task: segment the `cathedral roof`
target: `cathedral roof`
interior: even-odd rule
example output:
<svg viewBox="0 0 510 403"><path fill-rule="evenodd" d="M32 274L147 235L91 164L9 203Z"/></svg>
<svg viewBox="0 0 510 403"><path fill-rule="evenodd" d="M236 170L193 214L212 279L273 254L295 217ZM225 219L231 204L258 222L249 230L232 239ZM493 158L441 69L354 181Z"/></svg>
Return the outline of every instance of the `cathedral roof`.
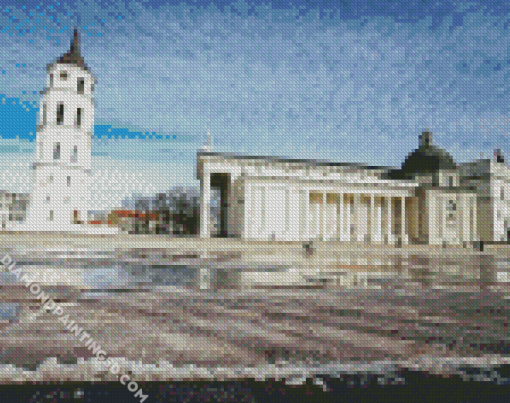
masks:
<svg viewBox="0 0 510 403"><path fill-rule="evenodd" d="M450 170L456 169L457 165L449 153L443 149L437 146L432 144L432 134L427 130L420 136L421 142L419 148L415 150L407 156L400 170L394 171L392 176L396 178L411 178L418 174L431 174L443 169Z"/></svg>

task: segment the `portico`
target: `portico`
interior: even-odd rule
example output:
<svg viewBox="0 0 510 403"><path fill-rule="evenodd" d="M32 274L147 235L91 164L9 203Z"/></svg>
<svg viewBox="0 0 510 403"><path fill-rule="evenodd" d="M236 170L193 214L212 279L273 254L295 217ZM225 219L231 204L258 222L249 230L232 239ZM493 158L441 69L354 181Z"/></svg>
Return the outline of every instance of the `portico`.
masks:
<svg viewBox="0 0 510 403"><path fill-rule="evenodd" d="M291 160L268 157L248 157L222 153L200 152L197 157L198 177L201 182L201 218L200 237L220 236L237 237L248 239L301 241L314 240L353 241L388 244L400 241L405 245L409 240L409 228L407 224L406 207L414 197L417 184L383 178L385 168L359 166L354 164L340 164L303 160ZM218 234L213 235L210 221L211 187L219 187L221 196L220 230Z"/></svg>

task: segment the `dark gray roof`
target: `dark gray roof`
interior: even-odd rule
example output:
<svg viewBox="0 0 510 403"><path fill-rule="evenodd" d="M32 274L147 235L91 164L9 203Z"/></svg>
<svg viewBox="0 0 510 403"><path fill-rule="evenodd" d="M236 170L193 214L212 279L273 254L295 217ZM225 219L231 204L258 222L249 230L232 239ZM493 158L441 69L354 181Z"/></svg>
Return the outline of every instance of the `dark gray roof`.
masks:
<svg viewBox="0 0 510 403"><path fill-rule="evenodd" d="M391 167L371 166L367 166L362 164L352 163L341 163L324 160L302 159L293 159L275 156L254 156L240 155L232 153L198 151L197 156L220 156L226 159L247 159L264 160L269 162L306 164L318 166L338 166L351 167L360 169L381 170L387 170Z"/></svg>

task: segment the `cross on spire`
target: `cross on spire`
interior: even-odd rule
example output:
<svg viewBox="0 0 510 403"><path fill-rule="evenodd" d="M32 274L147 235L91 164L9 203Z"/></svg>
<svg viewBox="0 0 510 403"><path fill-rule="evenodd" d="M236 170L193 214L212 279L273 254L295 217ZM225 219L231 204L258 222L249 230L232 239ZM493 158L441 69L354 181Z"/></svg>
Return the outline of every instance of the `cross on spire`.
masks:
<svg viewBox="0 0 510 403"><path fill-rule="evenodd" d="M202 151L207 152L211 152L212 150L212 138L210 133L210 129L208 127L207 132L207 137L206 142L202 148Z"/></svg>
<svg viewBox="0 0 510 403"><path fill-rule="evenodd" d="M73 40L71 43L70 49L69 53L73 54L75 53L79 55L80 54L79 47L79 35L77 27L74 28L74 33Z"/></svg>

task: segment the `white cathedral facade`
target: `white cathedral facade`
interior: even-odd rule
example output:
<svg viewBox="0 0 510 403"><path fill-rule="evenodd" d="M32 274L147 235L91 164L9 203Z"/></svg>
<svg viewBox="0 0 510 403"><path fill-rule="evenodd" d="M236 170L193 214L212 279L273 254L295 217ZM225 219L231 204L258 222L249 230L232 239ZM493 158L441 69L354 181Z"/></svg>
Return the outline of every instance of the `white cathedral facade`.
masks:
<svg viewBox="0 0 510 403"><path fill-rule="evenodd" d="M457 164L447 152L433 144L433 135L426 129L420 137L419 147L410 154L399 169L322 161L285 159L276 157L245 156L201 150L197 155L197 178L201 183L200 237L207 238L213 236L234 237L250 240L270 240L293 241L323 240L387 244L465 244L477 241L510 241L510 170L500 153L495 160L482 159L469 163ZM212 228L210 214L211 188L219 188L221 209L218 229Z"/></svg>
<svg viewBox="0 0 510 403"><path fill-rule="evenodd" d="M41 106L37 124L37 136L36 159L33 165L33 186L25 229L31 231L87 231L87 216L90 203L91 168L91 143L94 127L94 86L96 79L81 57L78 32L75 28L70 50L56 61L47 65L47 79L46 88L42 92Z"/></svg>

